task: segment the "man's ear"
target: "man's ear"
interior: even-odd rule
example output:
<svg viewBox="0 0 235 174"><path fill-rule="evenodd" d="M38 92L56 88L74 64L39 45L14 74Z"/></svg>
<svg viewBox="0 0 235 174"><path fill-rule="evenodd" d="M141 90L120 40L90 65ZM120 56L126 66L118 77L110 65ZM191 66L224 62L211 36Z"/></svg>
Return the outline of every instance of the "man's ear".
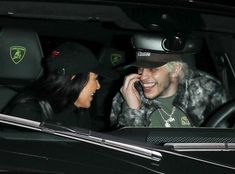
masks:
<svg viewBox="0 0 235 174"><path fill-rule="evenodd" d="M178 77L180 72L182 68L182 65L177 63L177 65L176 63L173 71L171 74L173 78L177 78Z"/></svg>

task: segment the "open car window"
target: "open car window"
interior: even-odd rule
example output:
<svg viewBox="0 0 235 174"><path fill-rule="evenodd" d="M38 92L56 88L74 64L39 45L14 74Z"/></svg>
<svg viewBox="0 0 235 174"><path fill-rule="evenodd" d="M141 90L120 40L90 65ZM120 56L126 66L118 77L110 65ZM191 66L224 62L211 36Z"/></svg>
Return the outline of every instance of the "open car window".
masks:
<svg viewBox="0 0 235 174"><path fill-rule="evenodd" d="M69 41L74 41L83 44L92 50L99 60L99 62L109 69L117 69L120 76L118 80L112 81L105 79L100 79L101 87L96 94L92 103L89 115L93 121L92 126L92 130L102 131L106 131L110 129L110 118L112 100L116 93L120 91L125 76L136 71L127 70L121 69L135 60L136 49L144 51L148 50L164 54L168 53L181 54L191 69L202 71L209 73L220 81L225 89L228 96L228 104L222 108L210 113L210 117L215 116L212 120L208 119L202 126L230 128L234 126L233 108L234 92L234 86L233 82L235 77L233 56L234 38L234 22L229 10L225 13L222 9L217 16L215 12L210 13L202 7L202 12L197 11L197 9L190 10L186 7L177 6L174 10L167 8L166 4L162 4L161 8L154 7L149 6L156 3L153 2L143 7L139 4L131 3L123 4L121 1L116 4L110 2L84 3L76 3L76 1L68 3L62 1L55 4L50 1L39 2L35 1L31 2L27 2L23 9L19 9L21 2L9 2L1 1L2 5L6 8L1 10L1 29L4 45L2 48L2 57L8 57L7 62L1 63L1 99L1 114L7 108L9 102L23 89L33 81L42 76L45 71L45 59L59 44ZM33 116L25 111L22 115L28 119ZM23 56L19 58L12 56L17 50L17 56L19 53ZM217 25L213 21L223 22L224 25ZM20 45L25 45L20 47L14 45L16 42ZM220 3L216 3L218 9L221 5ZM16 109L20 110L24 105ZM25 26L29 26L25 31ZM49 11L53 8L54 12ZM16 21L21 20L20 24ZM41 112L40 109L35 112ZM211 101L210 97L207 101ZM189 103L188 99L185 103ZM196 110L200 110L199 106ZM3 15L7 12L8 15Z"/></svg>

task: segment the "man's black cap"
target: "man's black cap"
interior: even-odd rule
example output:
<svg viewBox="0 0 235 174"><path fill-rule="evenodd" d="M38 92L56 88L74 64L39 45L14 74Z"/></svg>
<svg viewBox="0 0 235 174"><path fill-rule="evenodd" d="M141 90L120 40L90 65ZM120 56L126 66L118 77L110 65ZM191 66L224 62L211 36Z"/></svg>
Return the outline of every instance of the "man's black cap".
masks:
<svg viewBox="0 0 235 174"><path fill-rule="evenodd" d="M51 54L47 59L47 65L48 71L54 73L62 75L73 75L81 73L85 73L92 72L104 77L111 78L109 79L114 79L116 78L116 74L110 70L108 70L100 64L94 54L86 47L80 44L72 42L68 42L61 45L51 53Z"/></svg>
<svg viewBox="0 0 235 174"><path fill-rule="evenodd" d="M147 68L153 68L162 66L167 63L173 61L182 61L181 56L178 54L168 54L152 52L138 51L136 53L136 61L126 66L125 68L131 67L133 66Z"/></svg>

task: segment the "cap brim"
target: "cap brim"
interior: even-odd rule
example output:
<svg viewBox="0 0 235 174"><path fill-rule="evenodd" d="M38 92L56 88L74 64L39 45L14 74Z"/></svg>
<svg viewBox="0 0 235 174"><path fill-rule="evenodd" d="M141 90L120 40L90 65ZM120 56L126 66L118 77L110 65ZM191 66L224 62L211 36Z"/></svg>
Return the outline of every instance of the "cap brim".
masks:
<svg viewBox="0 0 235 174"><path fill-rule="evenodd" d="M92 72L96 73L98 75L111 80L115 80L119 78L120 76L120 74L116 71L112 69L108 69L103 67L98 66L100 67L96 67Z"/></svg>
<svg viewBox="0 0 235 174"><path fill-rule="evenodd" d="M182 60L180 55L178 54L167 54L159 53L149 52L145 52L137 51L137 55L136 57L137 61L125 66L124 69L131 67L137 67L150 68L154 68L162 66L169 62L174 61L180 61Z"/></svg>
<svg viewBox="0 0 235 174"><path fill-rule="evenodd" d="M124 66L124 69L132 67L137 67L150 68L154 68L162 66L166 64L168 62L157 62L143 61L137 61L133 63L128 65Z"/></svg>

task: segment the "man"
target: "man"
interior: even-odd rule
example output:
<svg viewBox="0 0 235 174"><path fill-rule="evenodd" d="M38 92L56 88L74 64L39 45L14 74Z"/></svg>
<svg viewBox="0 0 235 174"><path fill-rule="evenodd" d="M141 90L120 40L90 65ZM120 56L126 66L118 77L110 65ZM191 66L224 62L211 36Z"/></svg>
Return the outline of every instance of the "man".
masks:
<svg viewBox="0 0 235 174"><path fill-rule="evenodd" d="M119 93L113 98L113 105L110 118L112 126L115 125L119 127L127 126L136 127L189 127L200 126L209 115L222 104L226 102L226 94L220 82L207 73L199 71L193 71L189 69L187 64L182 61L180 55L174 54L162 54L150 52L145 52L137 51L137 61L129 66L134 66L138 68L137 73L131 74L125 77L124 83Z"/></svg>

